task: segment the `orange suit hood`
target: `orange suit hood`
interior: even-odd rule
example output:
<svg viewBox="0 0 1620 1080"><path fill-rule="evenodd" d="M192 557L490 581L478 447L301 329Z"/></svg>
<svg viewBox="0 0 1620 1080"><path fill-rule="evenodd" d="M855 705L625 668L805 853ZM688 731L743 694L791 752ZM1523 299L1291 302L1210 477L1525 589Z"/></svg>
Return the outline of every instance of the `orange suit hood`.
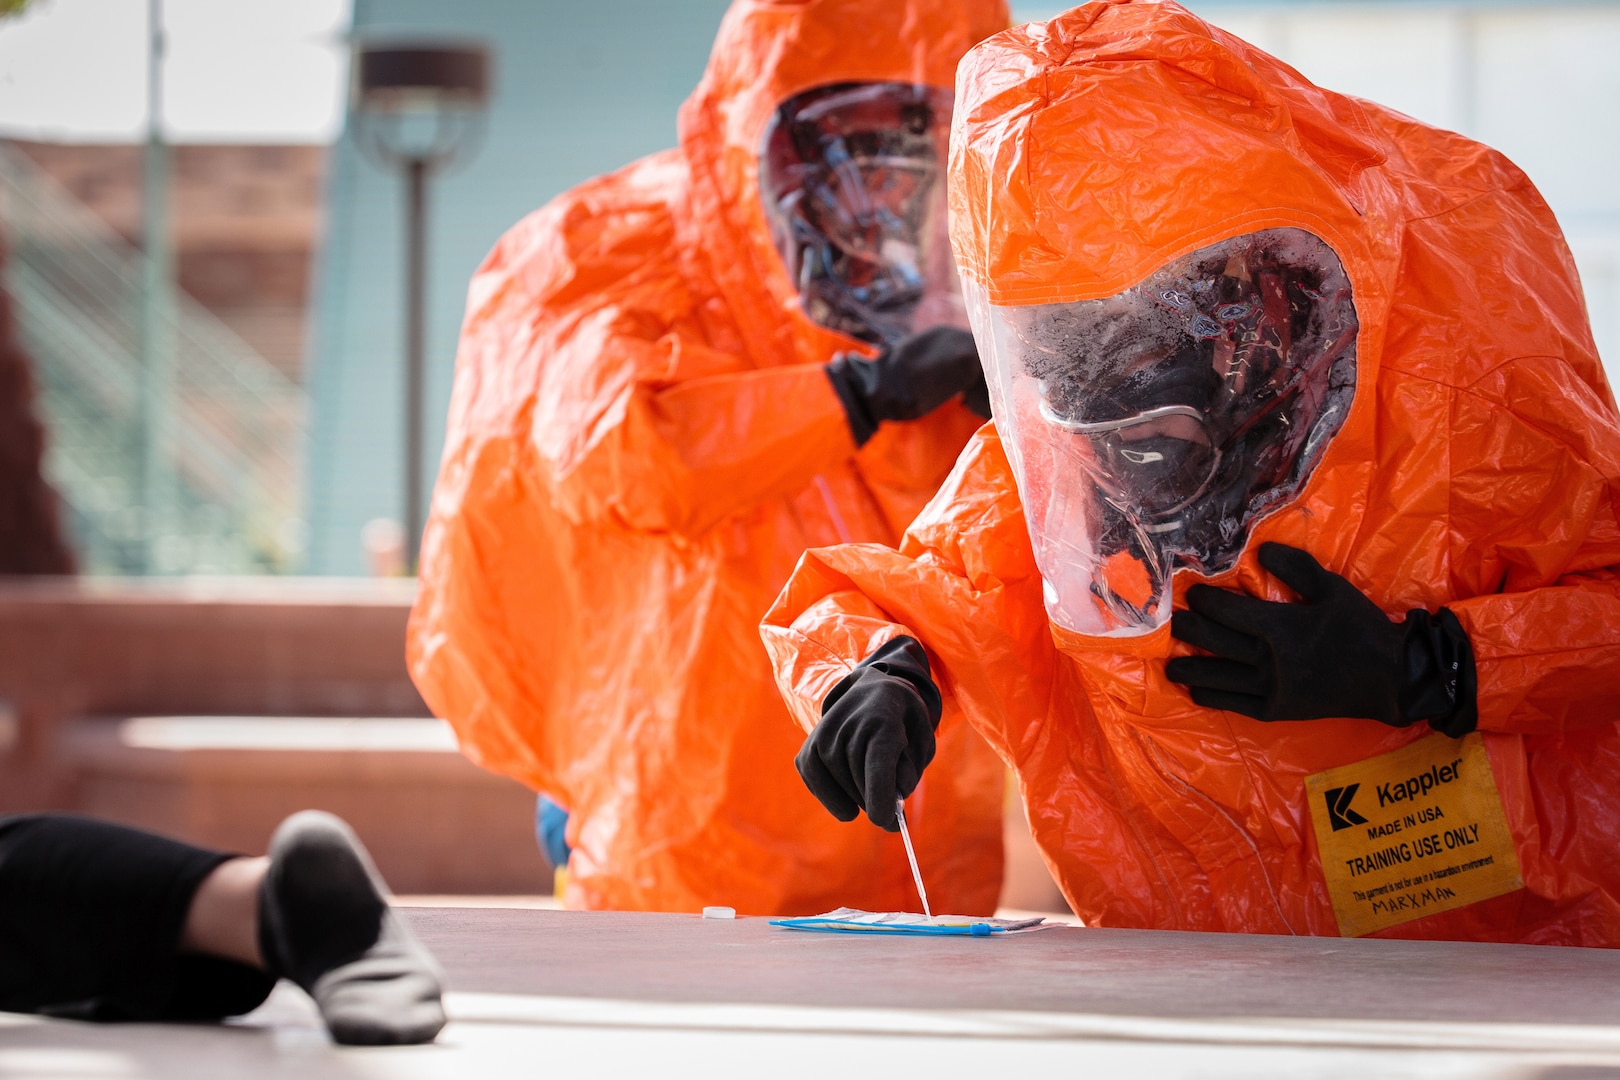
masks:
<svg viewBox="0 0 1620 1080"><path fill-rule="evenodd" d="M691 209L687 239L706 248L716 283L743 323L744 337L759 364L790 362L789 358L822 362L829 352L858 348L858 342L815 325L804 315L792 282L771 239L760 192L760 146L773 112L801 91L842 82L897 82L951 89L959 60L971 46L1008 26L1007 4L998 0L740 0L727 9L703 78L681 108L678 125L681 149L689 165Z"/></svg>

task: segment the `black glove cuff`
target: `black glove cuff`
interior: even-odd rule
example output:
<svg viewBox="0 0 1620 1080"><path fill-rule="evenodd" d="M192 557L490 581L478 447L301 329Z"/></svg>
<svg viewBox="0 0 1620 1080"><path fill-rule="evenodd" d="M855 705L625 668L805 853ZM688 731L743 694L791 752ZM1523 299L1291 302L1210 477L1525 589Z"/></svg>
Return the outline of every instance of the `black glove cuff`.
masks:
<svg viewBox="0 0 1620 1080"><path fill-rule="evenodd" d="M877 389L879 371L875 363L861 359L853 354L841 354L826 365L825 370L844 409L851 432L857 447L863 446L876 432L880 419L874 412L870 403Z"/></svg>
<svg viewBox="0 0 1620 1080"><path fill-rule="evenodd" d="M858 665L856 670L849 678L857 678L862 669L872 669L907 681L918 694L924 704L931 727L937 730L942 714L942 701L940 693L931 676L931 671L925 650L916 639L903 635L885 643Z"/></svg>
<svg viewBox="0 0 1620 1080"><path fill-rule="evenodd" d="M1477 679L1471 641L1452 611L1443 607L1431 616L1425 609L1414 609L1407 614L1403 647L1403 666L1398 700L1403 726L1425 720L1436 731L1458 739L1477 727Z"/></svg>

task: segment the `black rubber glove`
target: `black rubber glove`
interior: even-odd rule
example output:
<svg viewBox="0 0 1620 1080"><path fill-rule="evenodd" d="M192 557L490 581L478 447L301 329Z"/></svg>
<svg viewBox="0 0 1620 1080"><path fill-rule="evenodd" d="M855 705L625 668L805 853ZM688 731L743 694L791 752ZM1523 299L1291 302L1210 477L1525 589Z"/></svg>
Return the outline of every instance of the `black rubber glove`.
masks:
<svg viewBox="0 0 1620 1080"><path fill-rule="evenodd" d="M973 336L964 330L942 325L903 338L869 361L846 353L827 364L827 372L842 403L857 445L868 442L882 421L904 421L922 418L961 393L965 405L983 418L990 418L988 391Z"/></svg>
<svg viewBox="0 0 1620 1080"><path fill-rule="evenodd" d="M840 821L852 821L863 808L873 823L891 832L897 831L896 798L910 796L936 751L934 734L942 709L940 693L931 678L925 651L915 639L904 636L888 641L835 686L822 704L822 719L806 739L794 762L809 791Z"/></svg>
<svg viewBox="0 0 1620 1080"><path fill-rule="evenodd" d="M1282 544L1268 543L1259 547L1259 563L1301 596L1303 603L1270 602L1206 585L1193 585L1186 594L1190 609L1172 616L1172 636L1215 655L1170 659L1165 670L1170 680L1187 685L1195 703L1268 721L1345 717L1369 718L1397 728L1425 720L1436 730L1460 738L1477 724L1475 671L1471 645L1457 618L1445 607L1432 616L1422 608L1410 610L1404 623L1396 623L1346 579L1323 568L1308 552Z"/></svg>

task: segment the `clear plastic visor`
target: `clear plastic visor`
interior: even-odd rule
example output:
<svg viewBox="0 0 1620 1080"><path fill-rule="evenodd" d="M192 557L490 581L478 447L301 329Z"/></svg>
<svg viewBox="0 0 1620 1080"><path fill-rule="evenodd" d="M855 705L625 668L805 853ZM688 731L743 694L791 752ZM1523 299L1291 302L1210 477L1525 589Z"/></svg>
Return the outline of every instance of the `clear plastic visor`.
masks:
<svg viewBox="0 0 1620 1080"><path fill-rule="evenodd" d="M1129 290L1105 299L1023 307L993 307L971 283L964 290L987 373L996 422L1018 482L1053 621L1079 633L1116 636L1148 633L1169 619L1171 574L1182 567L1210 576L1232 568L1256 522L1296 496L1348 412L1355 391L1357 322L1351 289L1339 259L1326 243L1304 230L1284 228L1233 237L1172 262Z"/></svg>
<svg viewBox="0 0 1620 1080"><path fill-rule="evenodd" d="M902 83L844 83L811 89L781 105L765 133L761 154L761 194L772 237L807 315L820 325L879 346L935 324L967 325L948 242L943 167L951 115L951 91Z"/></svg>

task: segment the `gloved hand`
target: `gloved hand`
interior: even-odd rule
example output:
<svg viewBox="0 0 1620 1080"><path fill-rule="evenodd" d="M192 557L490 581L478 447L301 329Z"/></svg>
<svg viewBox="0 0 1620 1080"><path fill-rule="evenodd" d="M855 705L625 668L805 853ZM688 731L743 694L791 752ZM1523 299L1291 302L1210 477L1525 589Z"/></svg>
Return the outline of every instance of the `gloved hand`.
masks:
<svg viewBox="0 0 1620 1080"><path fill-rule="evenodd" d="M961 393L965 405L987 420L990 416L988 392L974 339L968 331L942 325L905 337L869 361L847 354L832 360L826 369L844 408L857 445L863 445L875 432L881 422L915 420L931 412Z"/></svg>
<svg viewBox="0 0 1620 1080"><path fill-rule="evenodd" d="M1475 673L1471 645L1456 616L1443 607L1432 617L1425 609L1412 609L1403 623L1396 623L1346 579L1323 568L1308 552L1282 544L1268 543L1259 547L1259 563L1301 596L1305 603L1274 603L1205 585L1193 585L1186 594L1190 609L1172 616L1172 636L1216 656L1174 658L1167 663L1167 678L1188 686L1193 700L1202 706L1236 712L1264 721L1359 717L1402 728L1425 719L1435 729L1458 738L1472 730L1477 722Z"/></svg>
<svg viewBox="0 0 1620 1080"><path fill-rule="evenodd" d="M930 677L927 657L917 640L904 636L888 641L835 686L823 703L821 720L806 739L794 762L809 791L840 821L852 821L863 808L873 823L891 832L897 831L896 798L910 796L936 751L934 734L942 709L940 693Z"/></svg>

